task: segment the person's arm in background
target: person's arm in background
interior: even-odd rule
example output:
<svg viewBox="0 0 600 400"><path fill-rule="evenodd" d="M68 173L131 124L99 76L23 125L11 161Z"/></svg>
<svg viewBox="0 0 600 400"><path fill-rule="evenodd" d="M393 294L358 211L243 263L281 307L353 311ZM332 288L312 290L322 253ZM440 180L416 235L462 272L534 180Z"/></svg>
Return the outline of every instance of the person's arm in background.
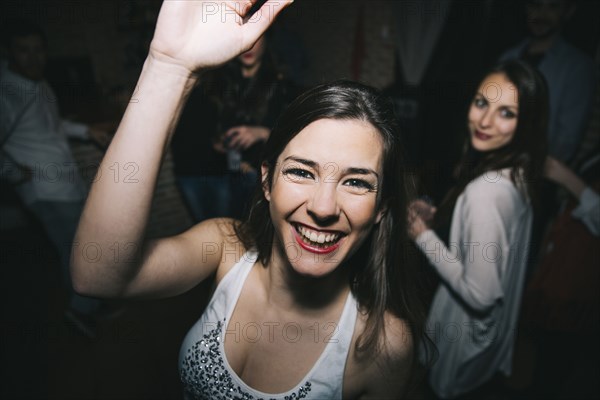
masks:
<svg viewBox="0 0 600 400"><path fill-rule="evenodd" d="M465 195L464 204L465 213L457 223L465 224L462 229L463 235L458 243L449 243L450 248L430 229L418 213L411 209L409 216L409 234L450 289L460 297L469 307L478 312L488 312L504 294L500 283L499 268L500 256L493 259L486 258L483 249L492 244L503 251L509 248L507 224L515 217L513 208L515 203L512 192L502 185L508 185L502 182L478 182L475 187L470 187Z"/></svg>
<svg viewBox="0 0 600 400"><path fill-rule="evenodd" d="M18 100L11 96L8 90L6 95L0 96L0 180L3 180L11 184L16 185L26 182L32 179L32 169L18 163L4 150L3 146L9 138L13 131L20 117L28 105L26 104L20 107L16 107Z"/></svg>
<svg viewBox="0 0 600 400"><path fill-rule="evenodd" d="M561 161L569 164L575 156L588 123L590 114L592 108L597 79L594 65L583 61L573 64L564 83L565 88L556 94L561 97L558 102L551 100L551 102L559 105L558 109L554 110L557 125L549 127L549 135L552 139L552 148L548 148L549 154L560 155Z"/></svg>
<svg viewBox="0 0 600 400"><path fill-rule="evenodd" d="M27 166L19 164L10 157L7 153L0 149L0 180L3 180L13 185L18 185L27 182L31 180L33 176L33 172L31 168Z"/></svg>
<svg viewBox="0 0 600 400"><path fill-rule="evenodd" d="M65 134L69 138L87 141L90 140L103 147L107 146L111 139L108 127L108 124L92 124L90 125L76 122L65 119L61 119L60 128Z"/></svg>
<svg viewBox="0 0 600 400"><path fill-rule="evenodd" d="M551 157L547 157L544 172L545 177L559 184L567 189L579 202L578 206L573 210L572 216L582 221L594 236L600 236L600 195L594 191L580 178L569 168L559 161Z"/></svg>

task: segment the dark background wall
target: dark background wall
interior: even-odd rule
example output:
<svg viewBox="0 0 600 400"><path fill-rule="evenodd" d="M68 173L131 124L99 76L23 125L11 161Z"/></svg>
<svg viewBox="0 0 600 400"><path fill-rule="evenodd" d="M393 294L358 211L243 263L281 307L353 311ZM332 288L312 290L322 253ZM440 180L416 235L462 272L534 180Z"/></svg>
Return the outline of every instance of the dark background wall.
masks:
<svg viewBox="0 0 600 400"><path fill-rule="evenodd" d="M493 63L504 50L515 44L526 34L523 0L454 0L446 13L421 1L401 0L410 10L409 15L398 12L400 0L299 0L282 15L273 28L273 44L283 60L288 62L288 74L304 86L342 78L352 78L380 88L387 88L396 96L417 97L421 105L418 118L406 127L407 135L418 135L418 149L411 151L425 161L419 167L427 171L425 188L437 198L446 186L437 182L447 180L446 172L455 161L462 138L459 133L463 124L464 108L472 93L468 82L477 78L482 71ZM23 17L39 22L49 36L49 55L48 78L57 91L64 115L87 121L118 119L135 84L149 45L161 2L157 0L114 0L92 1L58 0L4 0L0 20ZM399 33L397 27L409 18L424 18L433 15L445 20L443 30L420 87L415 90L400 83L402 75L396 51ZM565 29L566 38L594 58L597 52L600 29L594 18L600 14L600 2L591 0L578 1L578 11Z"/></svg>
<svg viewBox="0 0 600 400"><path fill-rule="evenodd" d="M60 0L4 0L1 6L0 22L12 18L24 17L39 23L48 33L50 58L63 58L85 57L90 59L94 79L103 93L118 85L127 85L134 81L144 58L161 2L156 0L114 0L92 1ZM351 58L359 16L363 18L366 49L364 58L362 80L375 86L384 87L393 81L395 26L399 16L394 13L394 3L401 0L373 0L369 1L351 0L300 0L285 12L277 23L302 41L310 63L306 73L306 82L311 83L350 75ZM472 55L477 58L482 56L488 61L518 39L524 32L523 2L514 0L477 1L471 0L454 0L452 5L451 21L469 21L457 45L466 45L472 42L481 47L482 53ZM579 1L578 11L566 30L568 39L592 55L598 43L599 27L594 22L600 8L596 0ZM413 13L435 13L436 10L420 6L421 1L404 1L415 4ZM474 60L454 60L469 63Z"/></svg>

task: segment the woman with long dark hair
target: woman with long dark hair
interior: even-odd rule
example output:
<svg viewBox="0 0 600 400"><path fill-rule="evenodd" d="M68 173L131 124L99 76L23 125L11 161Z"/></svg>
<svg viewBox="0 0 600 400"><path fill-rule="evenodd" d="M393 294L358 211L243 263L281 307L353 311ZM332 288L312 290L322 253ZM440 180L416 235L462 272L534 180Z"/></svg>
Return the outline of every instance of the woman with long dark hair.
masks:
<svg viewBox="0 0 600 400"><path fill-rule="evenodd" d="M424 314L419 298L418 271L405 258L408 243L406 220L407 183L404 178L398 131L391 102L373 89L346 81L320 86L297 98L281 116L266 144L260 170L262 180L246 223L228 219L207 220L177 236L144 242L144 232L160 162L183 103L198 78L197 72L218 65L251 47L270 22L266 15L275 15L284 3L267 1L262 18L243 20L251 4L231 8L225 2L221 13L238 13L238 18L203 15L204 6L216 7L214 2L164 2L148 59L141 76L138 93L145 100L129 107L100 168L104 169L124 158L139 165L138 184L126 186L111 180L97 180L90 193L76 239L78 243L93 242L102 248L119 243L132 254L91 260L75 250L72 267L75 287L82 293L99 297L161 297L179 294L214 275L217 286L200 320L188 332L180 351L180 373L187 397L207 399L244 398L399 398L405 393L415 360L413 343L422 341ZM120 198L118 209L108 199Z"/></svg>
<svg viewBox="0 0 600 400"><path fill-rule="evenodd" d="M421 199L412 203L409 219L409 233L440 277L441 283L435 294L428 318L427 331L432 336L439 350L439 358L430 371L430 383L436 394L444 398L451 398L472 390L491 379L498 372L510 375L517 320L531 240L531 230L536 191L543 170L547 116L547 91L545 82L538 72L524 62L510 61L497 66L487 73L479 85L468 110L466 142L463 155L456 170L457 182L437 211ZM449 239L446 244L428 225L435 213L434 226L440 230L449 225Z"/></svg>

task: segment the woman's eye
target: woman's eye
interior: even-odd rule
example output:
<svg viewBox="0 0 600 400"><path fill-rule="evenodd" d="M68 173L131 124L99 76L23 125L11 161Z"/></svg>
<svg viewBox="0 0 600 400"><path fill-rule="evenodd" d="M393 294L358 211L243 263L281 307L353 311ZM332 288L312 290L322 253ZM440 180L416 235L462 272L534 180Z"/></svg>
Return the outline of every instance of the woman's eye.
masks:
<svg viewBox="0 0 600 400"><path fill-rule="evenodd" d="M344 183L345 186L348 186L355 189L363 191L371 191L375 190L373 185L366 181L361 179L352 178L347 180Z"/></svg>
<svg viewBox="0 0 600 400"><path fill-rule="evenodd" d="M284 176L289 177L291 180L310 179L314 178L313 174L310 172L304 169L298 168L288 168L290 169L286 169L282 172Z"/></svg>
<svg viewBox="0 0 600 400"><path fill-rule="evenodd" d="M487 105L487 101L483 98L479 97L474 99L473 103L476 107L481 108L485 107Z"/></svg>
<svg viewBox="0 0 600 400"><path fill-rule="evenodd" d="M503 118L511 119L516 117L516 114L513 112L507 109L501 109L500 114Z"/></svg>

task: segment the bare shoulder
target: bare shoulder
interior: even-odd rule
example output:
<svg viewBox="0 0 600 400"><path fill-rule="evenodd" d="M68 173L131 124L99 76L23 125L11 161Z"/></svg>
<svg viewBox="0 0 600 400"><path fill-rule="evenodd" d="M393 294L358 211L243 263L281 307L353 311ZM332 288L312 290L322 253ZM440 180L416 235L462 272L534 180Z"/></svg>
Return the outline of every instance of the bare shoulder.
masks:
<svg viewBox="0 0 600 400"><path fill-rule="evenodd" d="M228 218L218 218L205 221L190 229L182 239L189 241L189 244L194 246L201 256L205 259L214 255L218 264L216 272L216 279L218 283L229 271L244 255L248 249L244 245L240 240L235 229L239 226L240 221Z"/></svg>
<svg viewBox="0 0 600 400"><path fill-rule="evenodd" d="M196 245L200 239L203 245L209 247L218 244L220 247L223 241L234 242L235 234L235 226L240 223L236 220L227 218L216 218L203 221L199 223L177 237L186 240L193 241Z"/></svg>
<svg viewBox="0 0 600 400"><path fill-rule="evenodd" d="M237 220L228 218L216 218L203 221L179 236L179 240L185 242L184 245L197 251L202 253L204 257L217 256L219 260L219 264L227 264L231 263L235 264L247 250L241 242L237 235L236 228L241 223Z"/></svg>
<svg viewBox="0 0 600 400"><path fill-rule="evenodd" d="M223 265L227 265L225 261L235 263L238 254L243 254L235 234L235 220L213 219L200 223L180 234L169 237L151 240L144 246L141 263L136 274L130 279L123 293L123 297L136 297L153 298L174 296L187 291L213 274L218 274Z"/></svg>
<svg viewBox="0 0 600 400"><path fill-rule="evenodd" d="M409 324L391 313L387 312L384 315L384 330L380 334L378 352L360 352L356 347L356 341L365 330L368 315L360 312L356 324L352 346L347 364L347 371L345 377L344 391L349 398L359 398L363 399L374 398L401 398L411 372L411 368L414 356L414 343Z"/></svg>

